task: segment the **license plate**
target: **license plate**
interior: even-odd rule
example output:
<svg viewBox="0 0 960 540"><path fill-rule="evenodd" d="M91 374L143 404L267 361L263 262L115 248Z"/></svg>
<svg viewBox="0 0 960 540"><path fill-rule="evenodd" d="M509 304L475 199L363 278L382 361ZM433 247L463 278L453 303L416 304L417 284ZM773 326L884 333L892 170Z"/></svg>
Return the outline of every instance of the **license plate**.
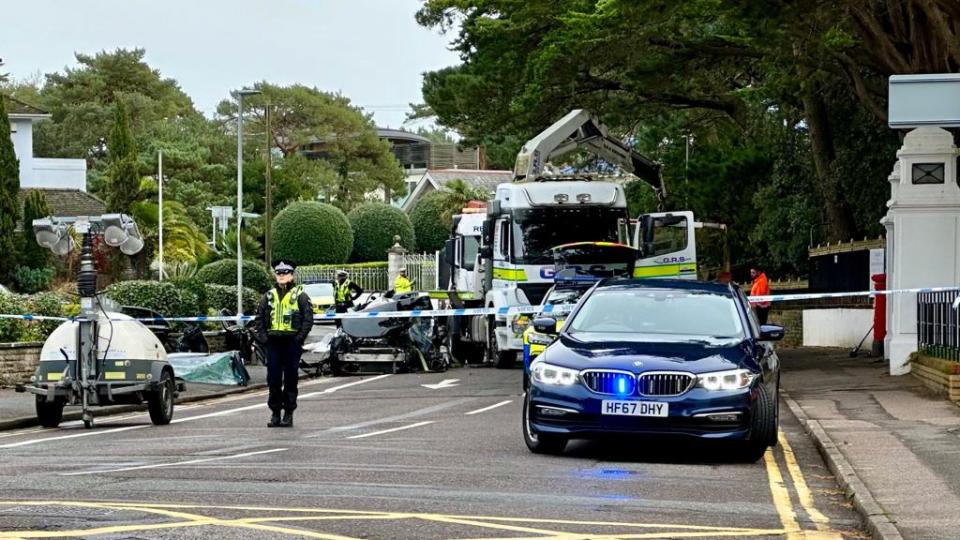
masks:
<svg viewBox="0 0 960 540"><path fill-rule="evenodd" d="M641 416L652 417L668 417L668 403L640 401L603 400L601 410L603 415Z"/></svg>

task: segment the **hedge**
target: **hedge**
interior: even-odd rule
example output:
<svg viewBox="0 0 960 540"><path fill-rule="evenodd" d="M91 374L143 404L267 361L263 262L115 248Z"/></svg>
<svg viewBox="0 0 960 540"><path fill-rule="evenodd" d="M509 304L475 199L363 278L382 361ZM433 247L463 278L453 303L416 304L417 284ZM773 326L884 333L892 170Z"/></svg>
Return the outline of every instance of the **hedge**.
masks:
<svg viewBox="0 0 960 540"><path fill-rule="evenodd" d="M4 294L0 293L0 313L11 314L27 314L51 316L65 316L63 299L55 293L46 292L30 296L24 295ZM0 319L0 342L42 341L57 327L62 323L59 321L30 321L11 319Z"/></svg>
<svg viewBox="0 0 960 540"><path fill-rule="evenodd" d="M106 290L107 297L124 306L135 306L150 309L168 317L179 316L189 316L201 314L196 296L182 289L172 282L168 281L164 282L141 280L132 280L115 283Z"/></svg>
<svg viewBox="0 0 960 540"><path fill-rule="evenodd" d="M277 214L273 221L272 251L275 259L288 259L299 265L324 264L340 264L347 261L353 249L353 233L348 219L341 210L331 205L313 201L300 201L292 203Z"/></svg>
<svg viewBox="0 0 960 540"><path fill-rule="evenodd" d="M443 219L449 205L449 196L442 192L435 192L425 197L419 201L410 213L410 218L418 244L419 251L430 252L442 250L445 242L449 237L452 226L452 221Z"/></svg>
<svg viewBox="0 0 960 540"><path fill-rule="evenodd" d="M394 236L399 234L401 246L412 252L416 247L414 229L408 216L401 210L384 203L370 202L361 205L353 209L347 216L354 233L353 250L351 260L356 262L375 261L381 261L386 259L388 250L394 245Z"/></svg>
<svg viewBox="0 0 960 540"><path fill-rule="evenodd" d="M222 259L203 266L196 274L196 278L205 284L236 285L237 276L236 269L237 264L236 259ZM272 285L274 280L267 268L261 263L250 260L243 260L243 279L244 287L248 287L260 292L268 290Z"/></svg>
<svg viewBox="0 0 960 540"><path fill-rule="evenodd" d="M217 313L226 308L231 314L236 312L237 295L235 285L231 286L211 284L207 286L207 294L210 310ZM260 293L248 287L243 287L243 309L244 313L249 315L254 313L260 298Z"/></svg>

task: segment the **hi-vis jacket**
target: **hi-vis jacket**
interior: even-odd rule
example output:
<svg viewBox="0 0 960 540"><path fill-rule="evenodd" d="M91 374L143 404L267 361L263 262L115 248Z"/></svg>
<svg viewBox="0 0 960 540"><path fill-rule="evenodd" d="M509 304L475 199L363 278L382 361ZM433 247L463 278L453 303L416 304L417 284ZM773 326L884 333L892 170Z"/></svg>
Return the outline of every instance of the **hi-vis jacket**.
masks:
<svg viewBox="0 0 960 540"><path fill-rule="evenodd" d="M293 337L300 342L304 342L313 325L313 314L312 305L309 296L305 294L300 286L291 286L285 289L276 286L263 295L257 310L254 332L257 339L262 342L266 341L268 336Z"/></svg>

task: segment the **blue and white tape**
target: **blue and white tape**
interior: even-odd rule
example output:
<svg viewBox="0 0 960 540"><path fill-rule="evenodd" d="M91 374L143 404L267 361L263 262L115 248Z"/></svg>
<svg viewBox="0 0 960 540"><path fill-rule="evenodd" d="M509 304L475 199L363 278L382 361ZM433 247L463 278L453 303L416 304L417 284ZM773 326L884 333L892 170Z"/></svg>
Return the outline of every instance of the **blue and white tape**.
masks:
<svg viewBox="0 0 960 540"><path fill-rule="evenodd" d="M330 314L315 314L314 320L323 320L377 318L405 318L465 316L504 316L524 314L545 314L569 312L575 306L569 305L526 305L495 308L475 308L393 311L367 311ZM899 294L960 291L960 287L930 287L892 290L829 293L812 293L754 296L749 297L750 303L763 302L779 302L831 298L864 297ZM233 322L255 320L254 316L245 315L241 316L213 316L134 318L110 318L114 323L133 320L150 323L179 322ZM0 319L16 319L30 321L77 321L82 317L62 317L25 314L0 314Z"/></svg>

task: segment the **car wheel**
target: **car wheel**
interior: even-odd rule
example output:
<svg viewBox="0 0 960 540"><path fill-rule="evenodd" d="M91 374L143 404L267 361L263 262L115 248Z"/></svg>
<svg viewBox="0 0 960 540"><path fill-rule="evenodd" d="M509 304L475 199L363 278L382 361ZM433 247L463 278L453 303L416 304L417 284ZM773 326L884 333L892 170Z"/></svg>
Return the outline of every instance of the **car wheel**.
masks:
<svg viewBox="0 0 960 540"><path fill-rule="evenodd" d="M52 401L48 401L45 396L38 395L36 398L36 412L39 424L43 427L52 428L58 427L59 423L62 421L63 411L65 403L62 399L56 399Z"/></svg>
<svg viewBox="0 0 960 540"><path fill-rule="evenodd" d="M567 445L568 439L562 436L549 434L543 434L537 433L532 430L530 419L530 394L528 393L524 402L522 418L524 440L529 450L534 453L541 454L561 454Z"/></svg>
<svg viewBox="0 0 960 540"><path fill-rule="evenodd" d="M762 458L768 447L773 446L777 439L777 415L776 404L770 396L765 386L759 385L758 396L752 412L751 419L750 433L743 457L745 461L755 462Z"/></svg>
<svg viewBox="0 0 960 540"><path fill-rule="evenodd" d="M165 370L161 376L161 379L157 390L148 397L148 409L151 420L154 425L166 425L170 423L173 417L174 405L175 384L171 371Z"/></svg>
<svg viewBox="0 0 960 540"><path fill-rule="evenodd" d="M517 356L516 352L508 351L499 351L495 330L495 323L493 318L491 317L488 324L488 344L489 358L495 365L497 369L507 369L512 368L516 364Z"/></svg>

